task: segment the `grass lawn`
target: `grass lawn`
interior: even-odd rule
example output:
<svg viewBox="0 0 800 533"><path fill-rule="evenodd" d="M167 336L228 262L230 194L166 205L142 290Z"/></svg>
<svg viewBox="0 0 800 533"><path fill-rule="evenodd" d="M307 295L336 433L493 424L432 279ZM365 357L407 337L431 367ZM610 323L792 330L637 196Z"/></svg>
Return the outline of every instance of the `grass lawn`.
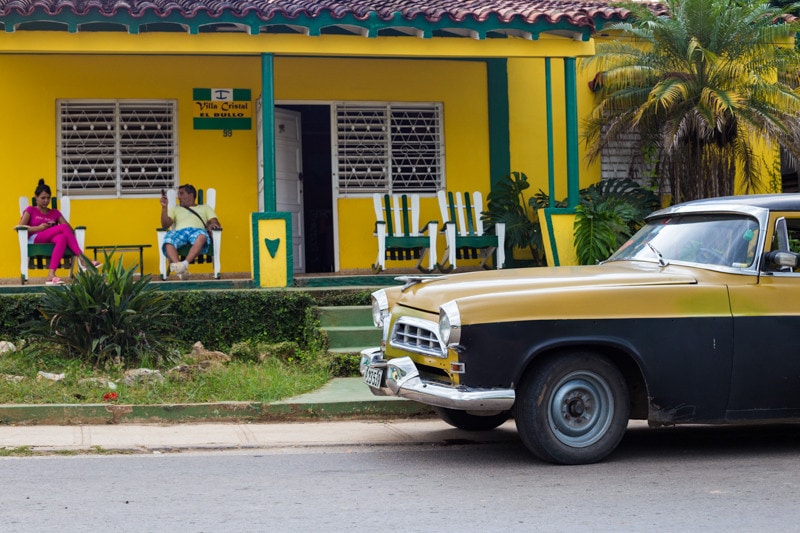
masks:
<svg viewBox="0 0 800 533"><path fill-rule="evenodd" d="M104 368L95 368L77 360L63 358L40 346L32 346L16 352L0 355L0 404L71 404L112 402L126 404L193 403L234 401L246 401L268 403L318 389L333 377L329 356L325 353L304 354L285 360L277 356L265 357L262 362L254 358L233 358L231 362L212 366L205 370L194 368L188 373L170 372L178 363L166 364L150 369L158 370L164 379L126 385L124 381L124 368L108 365ZM64 374L63 379L55 381L38 376L40 371L51 374ZM116 393L116 399L109 399L107 393Z"/></svg>

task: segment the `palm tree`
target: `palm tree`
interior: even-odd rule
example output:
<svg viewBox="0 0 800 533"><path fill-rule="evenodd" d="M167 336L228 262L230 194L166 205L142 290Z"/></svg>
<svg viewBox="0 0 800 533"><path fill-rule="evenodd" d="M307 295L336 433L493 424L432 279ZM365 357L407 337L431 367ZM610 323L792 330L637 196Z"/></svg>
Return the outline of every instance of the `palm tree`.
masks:
<svg viewBox="0 0 800 533"><path fill-rule="evenodd" d="M675 202L734 194L734 183L738 175L744 193L764 192L760 143L774 150L778 145L800 160L800 55L793 45L793 36L799 27L796 19L763 0L667 0L659 5L626 4L633 14L628 20L603 29L620 31L623 38L597 45L597 54L583 61L583 67L593 65L599 73L596 79L597 104L583 126L590 159L596 159L609 144L634 136L639 153L656 154L657 168L654 174L660 192L669 192Z"/></svg>

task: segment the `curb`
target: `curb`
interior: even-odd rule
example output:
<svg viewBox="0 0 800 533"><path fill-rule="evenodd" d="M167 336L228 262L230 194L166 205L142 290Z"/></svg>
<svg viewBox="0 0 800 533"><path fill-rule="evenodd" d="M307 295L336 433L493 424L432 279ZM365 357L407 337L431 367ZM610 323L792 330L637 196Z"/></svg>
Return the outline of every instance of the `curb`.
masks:
<svg viewBox="0 0 800 533"><path fill-rule="evenodd" d="M153 423L168 424L210 422L262 422L346 418L406 418L434 416L433 408L404 398L373 396L360 378L334 378L319 389L295 397L269 403L238 401L206 403L138 405L126 404L0 404L0 425L88 425L134 423Z"/></svg>
<svg viewBox="0 0 800 533"><path fill-rule="evenodd" d="M124 405L88 404L0 405L0 425L84 425L138 423L158 423L229 422L260 422L343 418L433 417L433 410L428 406L407 400L393 399L395 401L352 401L319 403L307 402L300 403L282 402L263 404L256 402L229 402L194 404Z"/></svg>

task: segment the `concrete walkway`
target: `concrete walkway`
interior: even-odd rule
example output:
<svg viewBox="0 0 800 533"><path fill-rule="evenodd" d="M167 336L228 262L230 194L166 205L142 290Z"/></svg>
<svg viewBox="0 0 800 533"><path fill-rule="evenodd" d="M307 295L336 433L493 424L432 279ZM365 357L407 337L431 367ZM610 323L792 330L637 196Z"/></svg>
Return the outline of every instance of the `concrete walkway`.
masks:
<svg viewBox="0 0 800 533"><path fill-rule="evenodd" d="M155 453L205 451L261 450L282 453L289 451L328 447L424 445L442 445L512 441L518 437L512 421L492 432L468 432L454 428L437 419L393 419L384 421L372 420L333 420L325 422L306 422L302 421L277 423L174 424L170 425L140 424L56 426L48 425L0 427L0 450L10 454L70 452L79 453Z"/></svg>

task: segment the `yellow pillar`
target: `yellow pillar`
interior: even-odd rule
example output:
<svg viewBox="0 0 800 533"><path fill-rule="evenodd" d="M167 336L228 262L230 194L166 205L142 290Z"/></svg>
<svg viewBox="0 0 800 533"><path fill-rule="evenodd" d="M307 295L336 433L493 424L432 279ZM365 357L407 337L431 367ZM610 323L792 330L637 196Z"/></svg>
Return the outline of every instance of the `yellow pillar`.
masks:
<svg viewBox="0 0 800 533"><path fill-rule="evenodd" d="M291 214L283 212L256 212L251 214L252 229L251 234L251 269L255 287L286 287L293 284L293 271Z"/></svg>

